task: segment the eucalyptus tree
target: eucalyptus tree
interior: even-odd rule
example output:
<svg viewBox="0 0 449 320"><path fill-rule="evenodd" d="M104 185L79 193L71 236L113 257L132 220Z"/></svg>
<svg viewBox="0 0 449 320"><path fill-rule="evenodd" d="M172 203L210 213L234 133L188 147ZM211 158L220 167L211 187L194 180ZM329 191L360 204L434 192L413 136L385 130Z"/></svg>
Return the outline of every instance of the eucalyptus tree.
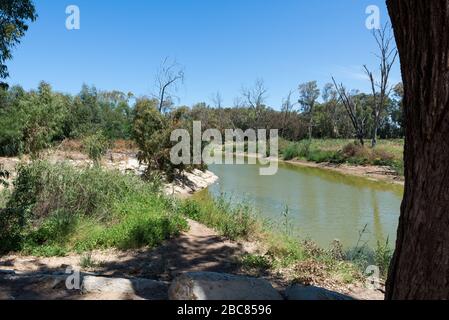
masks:
<svg viewBox="0 0 449 320"><path fill-rule="evenodd" d="M19 44L21 39L25 34L28 29L28 23L36 20L37 16L35 10L34 3L30 0L8 0L6 1L0 1L0 79L6 79L9 75L8 69L5 63L12 58L12 50ZM7 87L6 83L0 82L1 87Z"/></svg>

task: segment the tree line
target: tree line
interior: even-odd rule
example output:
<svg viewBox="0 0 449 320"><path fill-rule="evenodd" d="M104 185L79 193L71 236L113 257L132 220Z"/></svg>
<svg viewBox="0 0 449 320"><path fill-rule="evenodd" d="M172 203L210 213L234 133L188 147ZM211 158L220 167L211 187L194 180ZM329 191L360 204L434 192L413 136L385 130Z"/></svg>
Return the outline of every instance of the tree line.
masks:
<svg viewBox="0 0 449 320"><path fill-rule="evenodd" d="M281 137L291 142L311 138L370 138L375 122L372 116L375 103L373 95L363 93L356 91L345 92L345 97L354 107L355 116L361 124L361 129L353 125L353 120L338 92L330 82L320 91L315 80L300 85L296 93L298 98L294 99L294 91L290 92L283 102L280 111L266 105L266 90L262 81L258 81L253 89L245 89L241 99L233 107L224 107L216 104L198 103L191 107L179 106L161 110L161 102L157 98L147 97L136 98L132 93L125 93L118 91L99 91L95 87L84 85L78 95L63 94L54 91L48 83L41 82L37 89L28 91L19 86L0 89L0 155L11 156L21 153L34 153L64 139L77 139L100 131L106 137L111 140L132 138L133 124L140 106L145 105L151 107L164 116L169 117L176 113L183 113L183 118L201 121L204 128L215 128L222 130L236 128L244 130L252 128L263 129L278 129ZM386 100L386 106L379 115L378 136L382 138L402 138L404 133L402 106L403 85L399 84L394 87L394 94Z"/></svg>

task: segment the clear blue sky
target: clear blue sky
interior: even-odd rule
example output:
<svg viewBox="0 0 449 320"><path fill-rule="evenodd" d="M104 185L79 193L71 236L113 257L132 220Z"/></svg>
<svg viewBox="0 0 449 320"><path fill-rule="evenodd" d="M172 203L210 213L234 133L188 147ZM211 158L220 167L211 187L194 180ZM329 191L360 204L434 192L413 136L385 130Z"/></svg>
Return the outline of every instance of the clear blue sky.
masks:
<svg viewBox="0 0 449 320"><path fill-rule="evenodd" d="M28 89L35 88L40 80L48 81L56 90L71 93L78 93L83 83L96 85L98 89L109 90L115 89L142 95L150 94L153 90L154 76L162 59L167 56L174 58L185 67L186 79L178 94L181 104L189 105L202 101L209 102L213 92L220 91L227 105L231 104L244 85L249 86L258 78L263 78L269 90L268 104L278 109L283 97L302 82L317 80L321 86L330 81L332 74L349 87L367 91L370 85L363 76L362 65L367 64L374 68L377 64L373 53L376 48L371 32L365 27L366 7L373 4L381 8L382 23L389 21L384 0L173 0L35 0L39 18L31 27L21 44L14 52L14 59L8 63L10 75L9 84L19 84ZM64 9L71 4L79 5L81 13L81 30L68 31L65 27L66 14ZM398 64L392 75L392 82L401 81Z"/></svg>

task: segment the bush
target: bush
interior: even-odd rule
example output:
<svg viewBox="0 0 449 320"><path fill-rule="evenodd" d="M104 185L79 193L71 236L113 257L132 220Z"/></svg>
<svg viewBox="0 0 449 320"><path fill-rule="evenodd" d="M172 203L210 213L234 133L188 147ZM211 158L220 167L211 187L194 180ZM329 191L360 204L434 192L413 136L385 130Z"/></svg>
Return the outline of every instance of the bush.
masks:
<svg viewBox="0 0 449 320"><path fill-rule="evenodd" d="M288 144L286 148L282 151L284 160L288 161L297 158L308 158L310 153L311 144L311 140L304 140L298 143L292 143Z"/></svg>
<svg viewBox="0 0 449 320"><path fill-rule="evenodd" d="M110 146L110 143L104 135L100 132L99 132L92 135L88 136L83 139L83 148L85 152L94 163L94 164L98 165Z"/></svg>
<svg viewBox="0 0 449 320"><path fill-rule="evenodd" d="M297 158L299 155L298 145L294 143L290 144L283 150L283 159L287 161L290 160Z"/></svg>
<svg viewBox="0 0 449 320"><path fill-rule="evenodd" d="M52 165L44 161L36 161L29 165L22 165L18 171L18 176L14 183L14 189L6 205L0 215L0 251L22 250L27 253L41 255L62 254L69 250L85 251L100 248L116 247L125 249L146 246L153 246L187 228L186 221L174 210L172 202L161 196L155 185L144 182L137 177L113 171L106 171L96 167L80 170L64 164Z"/></svg>

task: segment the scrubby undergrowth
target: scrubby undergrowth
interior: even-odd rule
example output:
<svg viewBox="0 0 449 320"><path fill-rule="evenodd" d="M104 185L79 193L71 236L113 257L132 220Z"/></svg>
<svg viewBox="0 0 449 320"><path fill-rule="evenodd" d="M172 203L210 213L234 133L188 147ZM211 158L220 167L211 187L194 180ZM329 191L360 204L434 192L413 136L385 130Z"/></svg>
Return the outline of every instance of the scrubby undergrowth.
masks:
<svg viewBox="0 0 449 320"><path fill-rule="evenodd" d="M295 142L281 141L280 146L280 152L284 160L302 159L313 162L320 163L327 162L339 164L343 163L347 163L355 165L368 165L389 166L399 175L403 175L403 141L399 140L384 140L380 141L378 146L374 148L364 146L346 139L338 140L304 140L300 142Z"/></svg>
<svg viewBox="0 0 449 320"><path fill-rule="evenodd" d="M24 165L19 168L13 191L6 202L0 216L0 252L21 251L27 254L52 256L65 254L70 251L85 251L94 249L114 247L124 249L146 246L154 246L186 229L188 223L173 207L173 202L160 194L155 185L144 182L137 177L107 170L97 167L80 170L65 164L52 165L44 161L36 161L29 165Z"/></svg>
<svg viewBox="0 0 449 320"><path fill-rule="evenodd" d="M37 256L62 256L72 252L89 252L93 250L110 248L127 249L156 246L188 229L186 218L190 218L214 229L227 239L253 241L260 244L260 252L242 257L241 265L250 272L281 274L290 281L315 284L324 282L342 284L354 283L362 280L364 268L371 264L379 265L383 276L387 272L391 254L388 243L372 251L362 246L346 251L336 242L328 249L322 249L311 241L299 240L290 233L287 215L284 223L277 225L261 219L248 204L232 204L224 197L217 199L196 199L174 200L161 194L157 185L146 182L137 177L103 169L97 166L81 170L65 164L50 164L44 161L36 161L28 165L20 166L12 191L5 191L0 198L0 252L14 251Z"/></svg>
<svg viewBox="0 0 449 320"><path fill-rule="evenodd" d="M261 219L251 206L246 204L231 205L227 199L223 196L216 199L199 197L195 199L184 200L179 207L182 213L193 219L219 231L222 235L233 240L249 240L259 243L261 252L257 254L249 254L241 258L241 265L249 271L258 274L269 272L279 274L291 281L296 281L306 284L348 284L361 281L364 277L365 268L370 265L379 266L382 278L386 276L392 253L388 244L379 244L377 248L371 249L363 245L358 244L353 248L345 250L338 241L331 244L330 248L326 249L321 248L310 240L301 240L294 236L289 227L288 217L284 217L285 222L280 224Z"/></svg>

